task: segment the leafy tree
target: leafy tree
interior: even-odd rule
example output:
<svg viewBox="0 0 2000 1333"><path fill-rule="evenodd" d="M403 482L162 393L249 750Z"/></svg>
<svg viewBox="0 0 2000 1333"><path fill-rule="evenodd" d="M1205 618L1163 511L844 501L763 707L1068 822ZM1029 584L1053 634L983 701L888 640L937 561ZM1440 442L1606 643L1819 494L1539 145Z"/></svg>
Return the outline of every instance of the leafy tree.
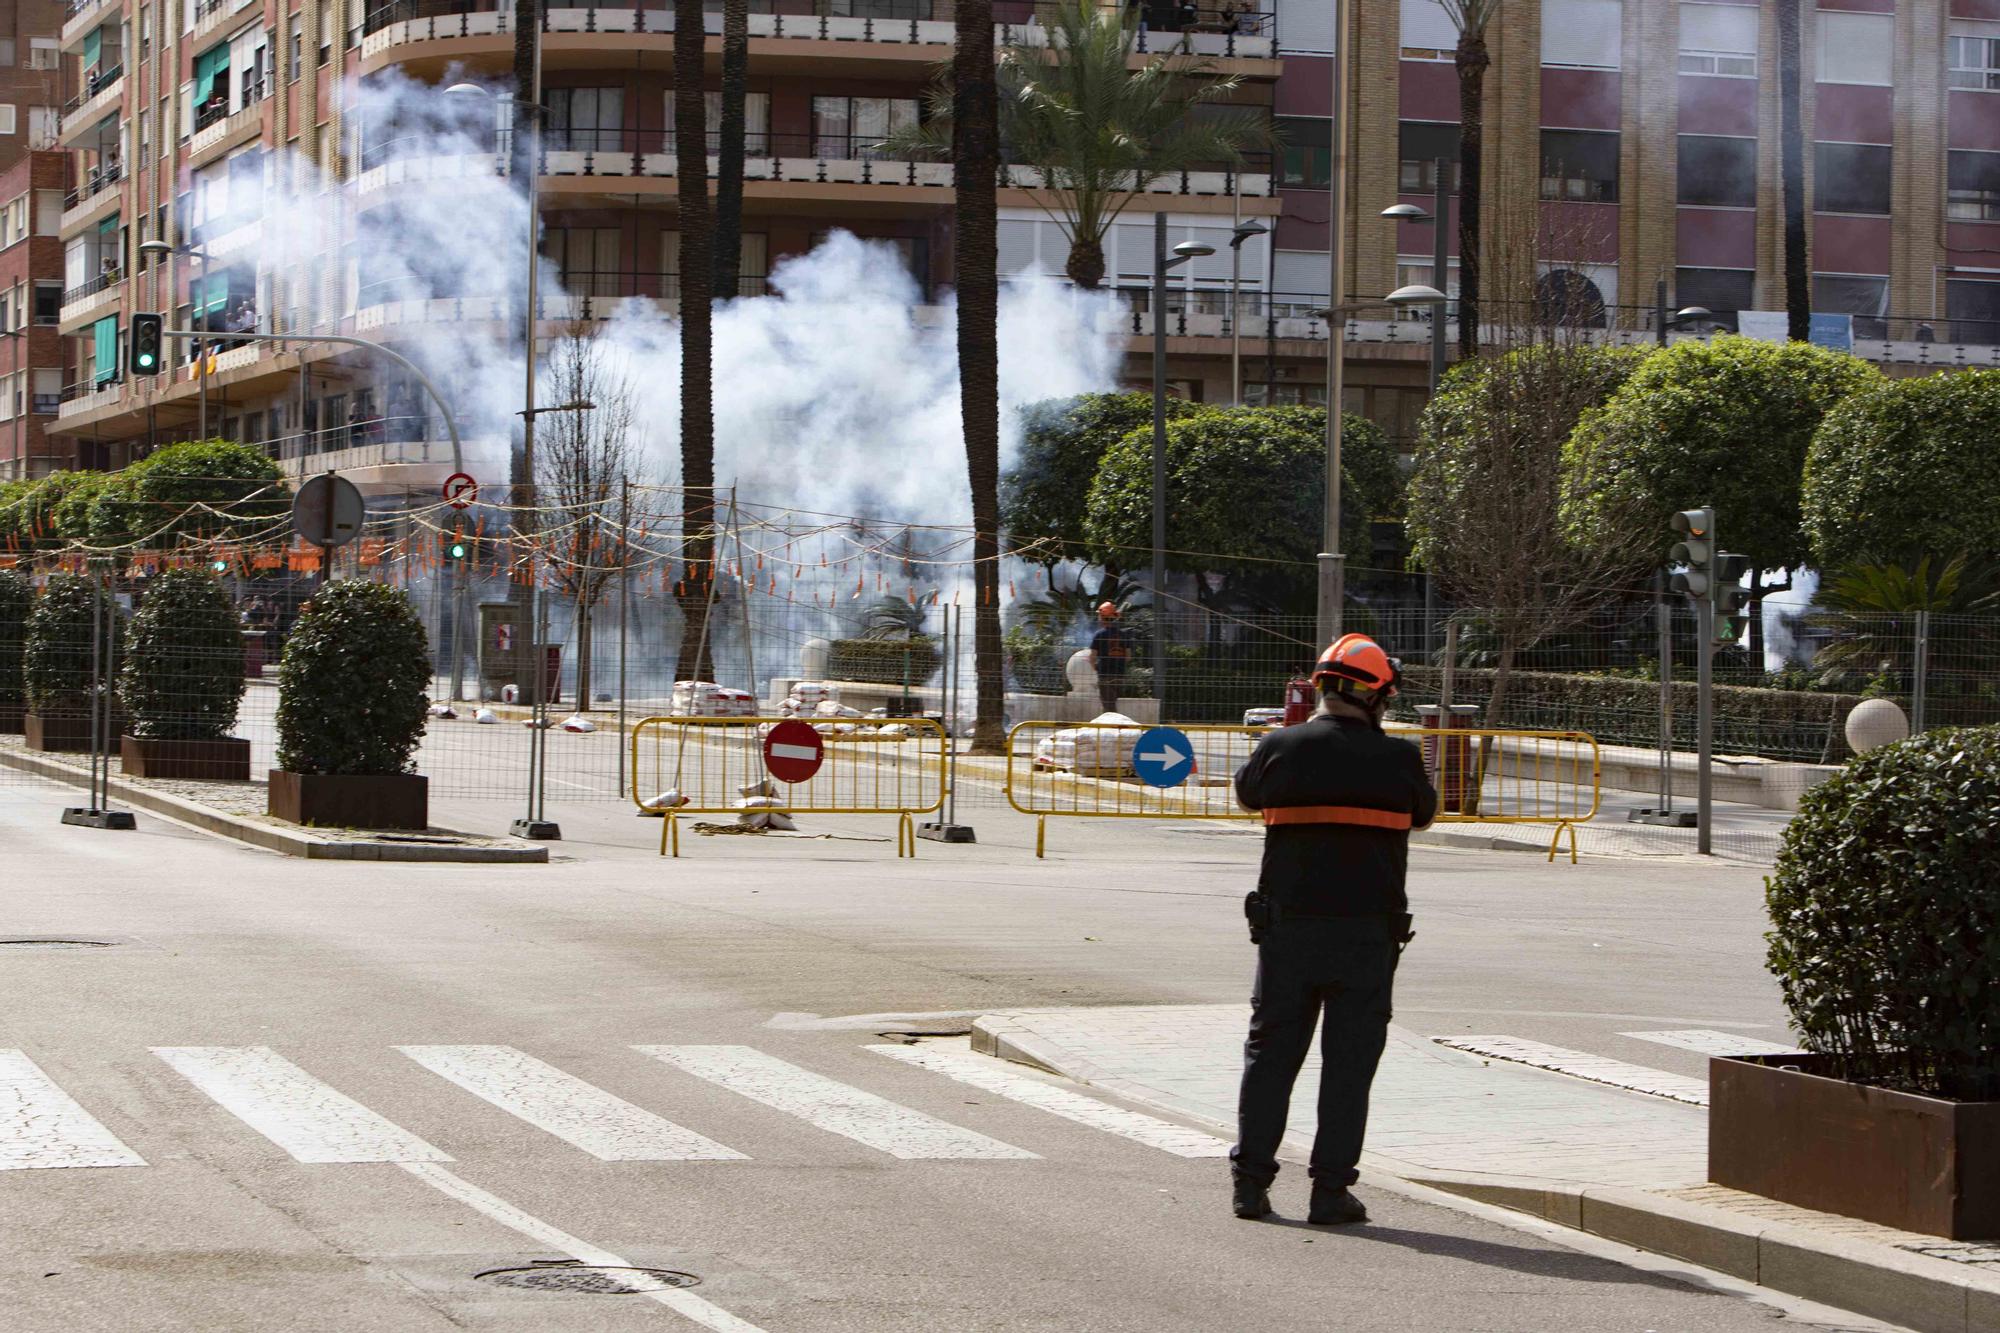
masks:
<svg viewBox="0 0 2000 1333"><path fill-rule="evenodd" d="M1104 237L1119 214L1161 176L1209 164L1237 164L1246 146L1269 139L1268 131L1248 111L1227 115L1191 114L1229 101L1241 86L1238 77L1218 77L1214 60L1189 54L1185 44L1133 67L1138 35L1138 10L1083 0L1057 0L1038 8L1046 44L1008 46L1000 53L998 72L999 130L1013 161L1027 167L1054 204L1050 211L1071 241L1065 272L1079 287L1096 288L1105 278ZM949 81L932 87L924 120L890 139L890 152L933 158L948 156L956 111L956 89Z"/></svg>
<svg viewBox="0 0 2000 1333"><path fill-rule="evenodd" d="M305 605L286 643L280 669L280 694L276 719L279 769L295 773L389 775L411 771L416 749L424 730L432 668L423 626L406 592L388 585L353 579L324 587Z"/></svg>
<svg viewBox="0 0 2000 1333"><path fill-rule="evenodd" d="M42 483L38 480L24 480L0 482L0 552L24 550L26 545L26 518L30 509L30 496Z"/></svg>
<svg viewBox="0 0 2000 1333"><path fill-rule="evenodd" d="M60 471L26 483L15 494L11 503L11 525L21 551L52 550L64 543L58 527L57 511L72 491L92 484L88 479L101 474L79 471ZM0 524L8 524L10 519L0 515Z"/></svg>
<svg viewBox="0 0 2000 1333"><path fill-rule="evenodd" d="M118 484L118 473L89 471L65 474L71 478L51 511L54 536L63 543L90 543L92 536L91 519L93 508L104 491Z"/></svg>
<svg viewBox="0 0 2000 1333"><path fill-rule="evenodd" d="M1150 393L1094 393L1028 404L1020 409L1023 437L1019 463L1003 480L1000 514L1014 552L1047 565L1079 555L1086 542L1084 529L1090 485L1107 450L1132 431L1150 425L1152 406ZM1204 410L1198 405L1172 396L1165 401L1170 421Z"/></svg>
<svg viewBox="0 0 2000 1333"><path fill-rule="evenodd" d="M1487 725L1500 721L1510 674L1520 656L1551 635L1575 625L1629 584L1632 570L1616 550L1568 542L1558 517L1563 500L1562 451L1579 418L1617 393L1646 361L1647 351L1558 340L1524 345L1497 357L1458 363L1426 410L1407 496L1406 526L1414 553L1451 600L1484 616L1494 642L1496 675L1487 708Z"/></svg>
<svg viewBox="0 0 2000 1333"><path fill-rule="evenodd" d="M2000 371L1978 370L1878 382L1827 413L1805 459L1803 494L1804 528L1813 559L1826 569L1879 562L1909 568L1924 556L1967 552L1974 562L2000 556Z"/></svg>
<svg viewBox="0 0 2000 1333"><path fill-rule="evenodd" d="M1705 342L1687 341L1650 356L1606 403L1581 419L1563 456L1570 492L1563 505L1563 519L1575 541L1657 563L1670 541L1669 518L1674 511L1714 503L1723 547L1749 555L1754 570L1802 565L1808 556L1800 520L1800 481L1809 444L1825 413L1843 400L1880 383L1880 374L1851 355L1801 343L1776 344L1731 335Z"/></svg>
<svg viewBox="0 0 2000 1333"><path fill-rule="evenodd" d="M201 568L164 570L148 581L144 600L132 620L117 690L137 736L180 740L213 740L225 737L234 724L245 688L243 634L230 599L218 578Z"/></svg>
<svg viewBox="0 0 2000 1333"><path fill-rule="evenodd" d="M1324 410L1312 408L1255 408L1196 413L1167 424L1168 566L1177 570L1222 573L1237 581L1287 597L1305 591L1315 578L1314 557L1321 546L1325 479ZM1095 558L1123 563L1152 548L1152 438L1150 425L1133 430L1106 452L1090 490L1084 531ZM1378 425L1348 413L1343 418L1344 540L1350 559L1367 555L1370 518L1396 508L1396 454Z"/></svg>
<svg viewBox="0 0 2000 1333"><path fill-rule="evenodd" d="M1853 678L1885 680L1901 688L1914 672L1916 612L1929 612L1932 661L1981 661L1987 656L1986 645L1976 642L1991 622L1967 618L2000 605L2000 572L1988 564L1972 568L1963 553L1943 561L1933 574L1931 555L1921 556L1910 569L1895 565L1855 566L1829 577L1818 590L1816 609L1804 617L1805 623L1832 636L1815 653L1812 666L1824 684L1853 685Z"/></svg>
<svg viewBox="0 0 2000 1333"><path fill-rule="evenodd" d="M33 606L34 594L32 584L26 577L12 569L0 569L0 710L20 709L24 701L23 678L23 660L27 621Z"/></svg>
<svg viewBox="0 0 2000 1333"><path fill-rule="evenodd" d="M218 439L168 445L129 470L129 493L102 492L107 506L129 497L128 514L113 516L115 511L102 507L92 522L103 522L108 533L122 524L149 547L167 548L187 542L252 540L272 535L290 512L291 495L280 466L259 448Z"/></svg>

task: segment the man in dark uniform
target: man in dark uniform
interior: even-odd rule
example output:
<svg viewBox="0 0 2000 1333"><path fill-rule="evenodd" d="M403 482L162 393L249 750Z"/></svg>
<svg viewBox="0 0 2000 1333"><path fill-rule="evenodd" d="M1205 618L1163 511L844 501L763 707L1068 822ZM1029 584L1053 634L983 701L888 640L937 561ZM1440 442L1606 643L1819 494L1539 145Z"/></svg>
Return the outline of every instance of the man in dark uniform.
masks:
<svg viewBox="0 0 2000 1333"><path fill-rule="evenodd" d="M1259 958L1239 1105L1239 1141L1231 1152L1236 1217L1266 1217L1292 1089L1323 1011L1322 1070L1311 1170L1310 1222L1331 1225L1366 1221L1366 1209L1351 1192L1364 1135L1370 1086L1386 1040L1393 975L1400 950L1411 936L1405 887L1408 833L1433 819L1438 801L1416 746L1383 734L1381 722L1397 686L1398 666L1376 643L1362 635L1347 635L1325 652L1312 675L1321 700L1312 719L1266 736L1234 779L1240 803L1263 814L1267 829L1258 888L1245 903Z"/></svg>
<svg viewBox="0 0 2000 1333"><path fill-rule="evenodd" d="M1121 614L1114 603L1105 600L1097 609L1101 627L1093 637L1090 647L1090 661L1096 673L1101 707L1106 712L1116 711L1120 693L1124 686L1132 652L1132 635L1117 624Z"/></svg>

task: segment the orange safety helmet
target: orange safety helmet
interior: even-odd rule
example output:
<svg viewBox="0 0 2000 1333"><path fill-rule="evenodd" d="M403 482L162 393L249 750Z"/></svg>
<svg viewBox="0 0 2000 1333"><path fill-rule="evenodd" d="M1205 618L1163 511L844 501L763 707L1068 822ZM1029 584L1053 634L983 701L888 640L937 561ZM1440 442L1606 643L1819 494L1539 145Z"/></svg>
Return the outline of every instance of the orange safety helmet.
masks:
<svg viewBox="0 0 2000 1333"><path fill-rule="evenodd" d="M1097 608L1097 614L1101 620L1116 620L1120 618L1120 610L1115 604L1109 601L1104 601Z"/></svg>
<svg viewBox="0 0 2000 1333"><path fill-rule="evenodd" d="M1397 695L1400 676L1400 663L1389 655L1372 639L1362 634L1350 633L1338 640L1323 653L1312 672L1314 686L1324 689L1329 687L1366 696L1382 691L1391 697Z"/></svg>

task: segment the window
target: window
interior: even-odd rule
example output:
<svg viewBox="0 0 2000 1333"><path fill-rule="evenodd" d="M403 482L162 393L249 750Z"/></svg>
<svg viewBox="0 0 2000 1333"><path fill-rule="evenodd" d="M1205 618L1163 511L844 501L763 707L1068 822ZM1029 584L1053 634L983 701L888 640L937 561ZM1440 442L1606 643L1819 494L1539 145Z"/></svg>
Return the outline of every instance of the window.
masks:
<svg viewBox="0 0 2000 1333"><path fill-rule="evenodd" d="M53 415L59 411L63 372L59 369L40 368L32 371L32 411L39 415Z"/></svg>
<svg viewBox="0 0 2000 1333"><path fill-rule="evenodd" d="M1541 60L1544 65L1600 69L1619 69L1621 61L1623 10L1622 0L1543 0L1541 19Z"/></svg>
<svg viewBox="0 0 2000 1333"><path fill-rule="evenodd" d="M56 146L60 116L57 107L28 107L27 112L28 147L32 150L50 149Z"/></svg>
<svg viewBox="0 0 2000 1333"><path fill-rule="evenodd" d="M12 105L0 105L0 136L13 136L16 132L16 107Z"/></svg>
<svg viewBox="0 0 2000 1333"><path fill-rule="evenodd" d="M1715 313L1713 323L1734 330L1737 312L1754 307L1754 270L1683 268L1676 269L1674 293L1668 308L1703 307Z"/></svg>
<svg viewBox="0 0 2000 1333"><path fill-rule="evenodd" d="M139 34L139 44L138 59L142 62L149 58L151 53L152 21L152 10L150 5L142 5L139 10L138 30Z"/></svg>
<svg viewBox="0 0 2000 1333"><path fill-rule="evenodd" d="M1544 129L1541 134L1542 181L1541 194L1542 199L1608 203L1618 200L1619 152L1620 136L1615 133Z"/></svg>
<svg viewBox="0 0 2000 1333"><path fill-rule="evenodd" d="M1329 189L1331 178L1331 120L1323 118L1279 118L1274 122L1280 141L1280 185L1314 189Z"/></svg>
<svg viewBox="0 0 2000 1333"><path fill-rule="evenodd" d="M0 67L13 67L16 63L16 48L15 41L11 38L0 38Z"/></svg>
<svg viewBox="0 0 2000 1333"><path fill-rule="evenodd" d="M1946 279L1947 314L1952 322L1951 341L1987 345L2000 343L2000 281L1969 279Z"/></svg>
<svg viewBox="0 0 2000 1333"><path fill-rule="evenodd" d="M623 89L618 87L556 88L548 92L547 147L549 151L619 151L624 145Z"/></svg>
<svg viewBox="0 0 2000 1333"><path fill-rule="evenodd" d="M1953 21L1947 41L1947 59L1950 87L1960 89L2000 91L2000 26Z"/></svg>
<svg viewBox="0 0 2000 1333"><path fill-rule="evenodd" d="M302 69L303 14L293 14L290 19L289 30L290 34L289 53L288 80L294 82L300 78Z"/></svg>
<svg viewBox="0 0 2000 1333"><path fill-rule="evenodd" d="M59 45L57 39L52 38L30 37L29 65L30 69L51 71L58 69L60 64Z"/></svg>
<svg viewBox="0 0 2000 1333"><path fill-rule="evenodd" d="M1821 10L1817 15L1817 77L1819 82L1887 86L1892 83L1894 39L1892 14Z"/></svg>
<svg viewBox="0 0 2000 1333"><path fill-rule="evenodd" d="M1758 9L1746 6L1687 2L1680 4L1679 73L1755 79L1757 73Z"/></svg>
<svg viewBox="0 0 2000 1333"><path fill-rule="evenodd" d="M1456 25L1439 0L1400 0L1400 38L1401 58L1409 60L1452 61L1459 37Z"/></svg>
<svg viewBox="0 0 2000 1333"><path fill-rule="evenodd" d="M2000 152L1953 150L1948 153L1947 215L1951 220L1974 221L2000 221Z"/></svg>
<svg viewBox="0 0 2000 1333"><path fill-rule="evenodd" d="M739 236L739 294L746 296L760 296L766 294L766 279L768 275L768 239L765 234L744 232ZM659 235L661 294L664 299L678 299L680 295L679 231L664 228Z"/></svg>
<svg viewBox="0 0 2000 1333"><path fill-rule="evenodd" d="M1890 213L1892 149L1888 146L1820 142L1815 144L1814 209L1824 212L1886 215Z"/></svg>
<svg viewBox="0 0 2000 1333"><path fill-rule="evenodd" d="M53 236L60 234L62 214L64 210L64 196L60 190L36 191L34 199L35 209L34 233L38 235Z"/></svg>
<svg viewBox="0 0 2000 1333"><path fill-rule="evenodd" d="M322 9L317 63L323 67L331 58L333 35L337 20L337 13L334 5L328 5Z"/></svg>
<svg viewBox="0 0 2000 1333"><path fill-rule="evenodd" d="M1757 171L1757 142L1754 138L1692 135L1678 136L1677 203L1685 205L1733 207L1754 207L1756 203Z"/></svg>
<svg viewBox="0 0 2000 1333"><path fill-rule="evenodd" d="M1448 163L1450 173L1449 190L1455 194L1459 187L1458 161L1460 142L1460 127L1455 123L1404 121L1399 124L1399 191L1403 193L1432 193L1435 189L1436 162L1442 160Z"/></svg>
<svg viewBox="0 0 2000 1333"><path fill-rule="evenodd" d="M1853 335L1862 338L1882 338L1887 336L1888 280L1887 276L1873 276L1838 274L1814 274L1812 280L1812 310L1854 316Z"/></svg>
<svg viewBox="0 0 2000 1333"><path fill-rule="evenodd" d="M772 153L769 131L769 114L770 94L766 92L746 92L744 108L745 118L745 153L753 158ZM704 93L704 120L710 152L718 151L720 142L721 94L718 90ZM673 89L668 89L665 94L665 133L670 148L677 121Z"/></svg>
<svg viewBox="0 0 2000 1333"><path fill-rule="evenodd" d="M915 125L920 120L917 99L868 97L816 96L812 98L813 118L813 155L821 158L855 160L878 160L884 156L876 147L896 132Z"/></svg>
<svg viewBox="0 0 2000 1333"><path fill-rule="evenodd" d="M575 297L614 297L627 294L621 290L620 228L555 227L546 230L541 253L556 265L566 292Z"/></svg>

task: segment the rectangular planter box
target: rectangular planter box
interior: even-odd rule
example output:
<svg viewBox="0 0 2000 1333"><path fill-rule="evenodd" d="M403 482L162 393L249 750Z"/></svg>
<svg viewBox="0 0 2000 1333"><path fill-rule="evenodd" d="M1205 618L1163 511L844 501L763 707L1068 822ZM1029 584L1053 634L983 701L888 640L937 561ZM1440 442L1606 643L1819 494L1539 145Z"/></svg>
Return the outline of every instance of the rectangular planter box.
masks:
<svg viewBox="0 0 2000 1333"><path fill-rule="evenodd" d="M150 778L236 781L249 781L250 741L232 737L213 740L182 740L134 737L127 735L120 738L120 753L123 772L133 777Z"/></svg>
<svg viewBox="0 0 2000 1333"><path fill-rule="evenodd" d="M271 816L304 825L365 829L420 830L427 829L427 777L420 775L321 775L269 770L268 811Z"/></svg>
<svg viewBox="0 0 2000 1333"><path fill-rule="evenodd" d="M1962 1240L2000 1240L2000 1102L1961 1103L1853 1083L1827 1076L1830 1056L1796 1055L1713 1058L1710 1065L1709 1178L1715 1183L1811 1209L1853 1217L1904 1230Z"/></svg>
<svg viewBox="0 0 2000 1333"><path fill-rule="evenodd" d="M30 712L23 715L23 731L28 749L46 752L87 753L91 747L91 721L89 713L40 715ZM116 736L124 727L126 719L115 714L111 719L112 735Z"/></svg>
<svg viewBox="0 0 2000 1333"><path fill-rule="evenodd" d="M21 704L0 704L0 735L23 735L25 706Z"/></svg>

